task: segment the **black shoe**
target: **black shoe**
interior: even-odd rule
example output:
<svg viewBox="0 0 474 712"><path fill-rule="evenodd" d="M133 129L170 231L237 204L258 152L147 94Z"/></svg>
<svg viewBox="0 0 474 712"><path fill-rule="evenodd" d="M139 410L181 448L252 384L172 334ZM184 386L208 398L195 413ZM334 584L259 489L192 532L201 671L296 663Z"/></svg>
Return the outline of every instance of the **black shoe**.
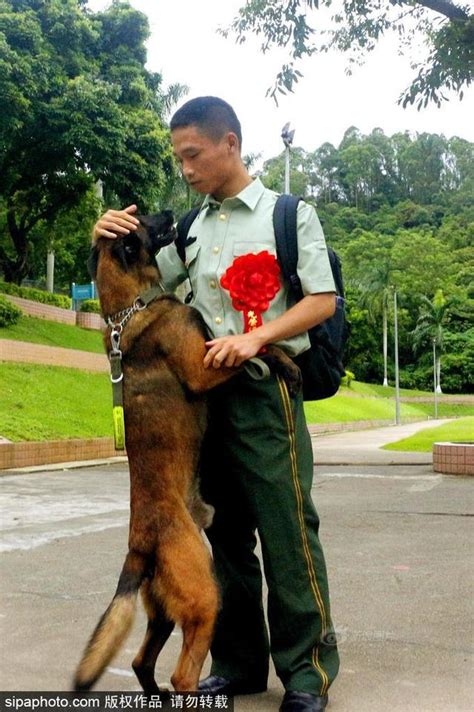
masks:
<svg viewBox="0 0 474 712"><path fill-rule="evenodd" d="M198 690L210 694L225 694L230 696L254 694L264 692L267 688L266 683L260 683L249 680L235 681L231 681L223 677L211 675L200 681L198 686Z"/></svg>
<svg viewBox="0 0 474 712"><path fill-rule="evenodd" d="M328 696L318 696L305 692L287 691L284 696L280 708L280 712L323 712L327 706L328 700Z"/></svg>

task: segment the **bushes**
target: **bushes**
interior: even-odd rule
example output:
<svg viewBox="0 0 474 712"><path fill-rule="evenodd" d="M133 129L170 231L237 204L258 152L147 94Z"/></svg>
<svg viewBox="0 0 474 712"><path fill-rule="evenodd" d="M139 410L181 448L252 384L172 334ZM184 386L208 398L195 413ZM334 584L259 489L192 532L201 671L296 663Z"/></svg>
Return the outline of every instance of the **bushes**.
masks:
<svg viewBox="0 0 474 712"><path fill-rule="evenodd" d="M22 315L21 310L17 306L13 304L0 294L0 327L5 327L13 325L17 323Z"/></svg>
<svg viewBox="0 0 474 712"><path fill-rule="evenodd" d="M353 372L346 369L345 371L345 375L342 377L341 381L341 385L345 386L349 388L350 388L353 380L355 380L355 375Z"/></svg>
<svg viewBox="0 0 474 712"><path fill-rule="evenodd" d="M71 300L69 296L55 294L32 288L22 287L12 283L7 283L0 280L0 292L1 292L22 298L67 309L71 309Z"/></svg>
<svg viewBox="0 0 474 712"><path fill-rule="evenodd" d="M79 311L87 313L94 313L101 314L100 303L97 299L93 299L89 299L82 301Z"/></svg>

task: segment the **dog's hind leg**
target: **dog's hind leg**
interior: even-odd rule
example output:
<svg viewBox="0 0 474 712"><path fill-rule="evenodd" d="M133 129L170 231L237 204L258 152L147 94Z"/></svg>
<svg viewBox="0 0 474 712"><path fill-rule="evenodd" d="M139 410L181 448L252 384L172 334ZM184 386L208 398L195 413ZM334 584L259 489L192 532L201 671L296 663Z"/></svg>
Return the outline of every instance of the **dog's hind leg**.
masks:
<svg viewBox="0 0 474 712"><path fill-rule="evenodd" d="M133 669L145 693L149 695L154 694L158 694L160 691L155 679L154 672L157 658L173 629L175 624L166 617L162 608L155 600L150 590L150 582L146 581L142 586L141 592L143 601L148 617L148 622L147 629L144 640L140 649L132 663Z"/></svg>
<svg viewBox="0 0 474 712"><path fill-rule="evenodd" d="M152 582L168 616L182 627L183 639L182 650L171 681L176 691L191 691L197 689L200 673L211 643L218 606L218 591L211 569L211 560L202 538L188 511L184 510L173 519L174 536L161 543L158 556L163 574Z"/></svg>
<svg viewBox="0 0 474 712"><path fill-rule="evenodd" d="M146 572L147 564L147 558L138 552L129 551L124 563L115 595L111 603L101 618L89 641L75 675L74 684L74 689L78 691L87 690L93 686L114 656L129 633L135 614L137 594Z"/></svg>

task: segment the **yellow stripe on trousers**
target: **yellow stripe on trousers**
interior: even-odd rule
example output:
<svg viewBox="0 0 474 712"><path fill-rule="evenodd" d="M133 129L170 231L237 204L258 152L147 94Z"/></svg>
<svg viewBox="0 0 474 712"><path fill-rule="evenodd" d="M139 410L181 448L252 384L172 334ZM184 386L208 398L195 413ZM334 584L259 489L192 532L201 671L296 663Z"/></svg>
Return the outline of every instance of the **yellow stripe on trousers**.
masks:
<svg viewBox="0 0 474 712"><path fill-rule="evenodd" d="M297 503L297 509L303 548L305 557L312 591L318 608L320 613L322 625L321 638L325 635L327 627L327 620L324 605L317 581L312 558L310 551L304 519L303 504L303 498L297 470L297 455L296 450L295 427L291 403L286 384L282 377L277 377L287 424L290 448L290 455L292 474ZM316 645L312 654L312 661L314 666L318 671L322 680L321 696L325 695L329 687L329 682L327 674L320 666L318 656L319 651Z"/></svg>

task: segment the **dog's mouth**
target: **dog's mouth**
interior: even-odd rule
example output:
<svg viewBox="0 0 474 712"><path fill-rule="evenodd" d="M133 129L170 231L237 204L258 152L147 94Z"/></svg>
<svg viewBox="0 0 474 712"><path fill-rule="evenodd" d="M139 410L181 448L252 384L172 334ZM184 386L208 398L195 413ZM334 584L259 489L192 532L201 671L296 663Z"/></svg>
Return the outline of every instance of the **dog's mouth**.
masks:
<svg viewBox="0 0 474 712"><path fill-rule="evenodd" d="M171 223L168 229L162 234L157 235L156 240L160 248L170 244L176 240L177 236L177 230L175 224Z"/></svg>

